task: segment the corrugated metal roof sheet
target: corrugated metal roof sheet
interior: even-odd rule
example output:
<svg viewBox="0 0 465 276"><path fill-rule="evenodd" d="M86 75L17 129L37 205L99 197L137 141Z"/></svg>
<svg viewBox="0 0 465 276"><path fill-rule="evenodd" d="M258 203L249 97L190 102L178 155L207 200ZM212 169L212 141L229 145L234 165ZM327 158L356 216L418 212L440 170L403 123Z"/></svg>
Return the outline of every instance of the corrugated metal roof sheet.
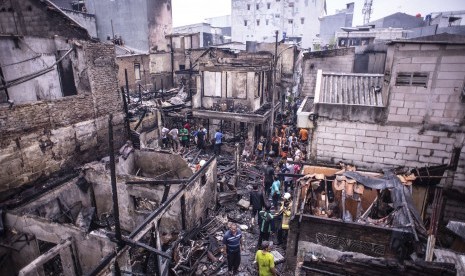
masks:
<svg viewBox="0 0 465 276"><path fill-rule="evenodd" d="M383 107L382 94L381 92L383 84L384 75L380 74L357 74L341 73L323 72L321 76L320 91L318 97L318 102L321 103L342 104L353 105L374 106Z"/></svg>

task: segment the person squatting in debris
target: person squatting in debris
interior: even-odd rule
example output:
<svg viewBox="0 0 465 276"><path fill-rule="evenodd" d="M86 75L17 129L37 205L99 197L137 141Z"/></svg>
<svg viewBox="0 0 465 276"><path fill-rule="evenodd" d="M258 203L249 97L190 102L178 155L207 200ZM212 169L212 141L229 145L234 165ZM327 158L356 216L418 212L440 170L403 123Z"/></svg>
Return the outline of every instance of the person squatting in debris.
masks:
<svg viewBox="0 0 465 276"><path fill-rule="evenodd" d="M291 196L289 193L285 193L283 198L284 200L280 209L276 216L281 218L281 224L277 232L278 244L283 244L284 249L286 246L286 242L289 229L289 224L290 220L292 203Z"/></svg>
<svg viewBox="0 0 465 276"><path fill-rule="evenodd" d="M260 224L260 232L257 247L257 249L261 248L262 242L263 241L269 241L271 233L272 233L273 216L271 213L271 207L269 203L265 203L265 210L260 211L259 214L261 223Z"/></svg>
<svg viewBox="0 0 465 276"><path fill-rule="evenodd" d="M247 162L250 157L252 150L252 143L250 139L246 139L244 146L243 153L242 151L242 156L243 160Z"/></svg>
<svg viewBox="0 0 465 276"><path fill-rule="evenodd" d="M235 223L229 223L229 230L224 234L223 239L223 244L225 245L226 249L228 265L228 270L230 274L237 274L240 265L241 259L242 235L241 231Z"/></svg>
<svg viewBox="0 0 465 276"><path fill-rule="evenodd" d="M273 165L273 161L272 159L268 159L267 164L264 169L264 192L266 196L269 196L271 191L271 187L273 182L273 179L275 174Z"/></svg>
<svg viewBox="0 0 465 276"><path fill-rule="evenodd" d="M258 274L260 276L275 276L276 272L273 253L272 255L271 252L272 243L265 240L262 244L262 249L257 251L255 257L255 261L257 266Z"/></svg>
<svg viewBox="0 0 465 276"><path fill-rule="evenodd" d="M221 129L217 129L215 135L214 140L215 138L214 150L214 154L216 155L220 155L221 153L221 148L222 144L223 134L220 130Z"/></svg>

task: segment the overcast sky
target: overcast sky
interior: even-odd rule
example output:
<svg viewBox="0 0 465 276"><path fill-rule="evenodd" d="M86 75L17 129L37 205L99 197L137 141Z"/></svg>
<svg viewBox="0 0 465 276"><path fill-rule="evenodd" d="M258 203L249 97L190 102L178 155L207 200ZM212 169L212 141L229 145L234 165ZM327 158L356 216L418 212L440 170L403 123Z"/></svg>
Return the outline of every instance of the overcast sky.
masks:
<svg viewBox="0 0 465 276"><path fill-rule="evenodd" d="M465 0L373 0L371 20L372 21L396 12L402 12L413 15L420 13L423 17L431 12L461 10L465 10ZM226 15L231 14L231 0L172 0L173 10L173 27L203 22L204 18ZM355 2L354 22L354 26L362 24L363 16L361 12L365 1L361 0L346 1L340 0L327 0L327 9L328 15L334 14L336 10L345 8L345 4L351 2Z"/></svg>

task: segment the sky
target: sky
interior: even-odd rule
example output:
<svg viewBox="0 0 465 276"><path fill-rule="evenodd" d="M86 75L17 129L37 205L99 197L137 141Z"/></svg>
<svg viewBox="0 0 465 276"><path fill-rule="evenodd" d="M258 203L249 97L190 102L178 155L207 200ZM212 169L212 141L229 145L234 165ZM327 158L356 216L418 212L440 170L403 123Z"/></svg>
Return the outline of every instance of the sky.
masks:
<svg viewBox="0 0 465 276"><path fill-rule="evenodd" d="M423 17L432 12L444 11L465 10L465 0L373 0L371 20L372 21L397 12L403 12L412 15L420 13ZM173 12L173 27L203 22L205 18L213 17L231 14L231 0L172 0ZM327 0L327 9L328 15L334 14L336 10L345 8L345 4L351 2L355 2L354 21L353 26L361 25L363 22L362 8L365 0Z"/></svg>

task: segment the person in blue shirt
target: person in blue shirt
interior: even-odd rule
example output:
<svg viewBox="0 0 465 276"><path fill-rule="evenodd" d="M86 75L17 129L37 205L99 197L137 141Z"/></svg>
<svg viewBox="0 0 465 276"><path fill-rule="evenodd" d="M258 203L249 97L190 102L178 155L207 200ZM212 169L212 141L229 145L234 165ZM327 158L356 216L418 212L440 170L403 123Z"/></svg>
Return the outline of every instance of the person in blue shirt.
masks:
<svg viewBox="0 0 465 276"><path fill-rule="evenodd" d="M233 223L229 223L229 229L224 235L223 239L223 243L226 247L227 258L228 262L228 270L230 273L237 274L240 265L241 259L242 234L240 229L237 228L237 224Z"/></svg>
<svg viewBox="0 0 465 276"><path fill-rule="evenodd" d="M280 189L281 183L278 177L276 175L274 178L274 182L272 183L271 190L271 195L274 208L277 209L278 207L278 201L281 195L281 193Z"/></svg>
<svg viewBox="0 0 465 276"><path fill-rule="evenodd" d="M214 137L215 139L214 150L214 154L216 155L220 155L221 153L221 148L223 135L219 129L217 129Z"/></svg>

